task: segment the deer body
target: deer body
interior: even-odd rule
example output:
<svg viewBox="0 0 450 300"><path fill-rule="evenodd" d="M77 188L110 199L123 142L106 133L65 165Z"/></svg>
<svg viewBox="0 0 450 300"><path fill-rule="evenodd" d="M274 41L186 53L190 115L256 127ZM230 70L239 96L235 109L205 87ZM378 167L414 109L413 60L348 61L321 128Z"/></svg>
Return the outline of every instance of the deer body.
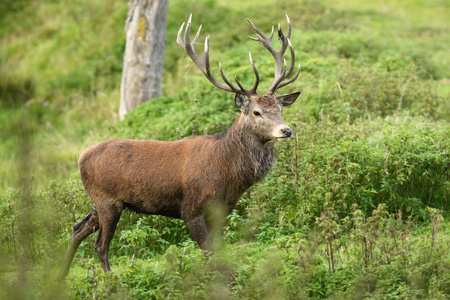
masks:
<svg viewBox="0 0 450 300"><path fill-rule="evenodd" d="M160 141L110 140L89 148L82 154L79 160L82 181L88 193L92 197L95 207L102 207L104 200L113 199L114 205L141 213L162 215L177 218L188 219L204 212L205 199L219 201L231 211L238 200L247 189L266 175L274 164L273 142L260 142L258 138L247 133L240 116L229 130L212 136L198 136L178 141L164 142Z"/></svg>
<svg viewBox="0 0 450 300"><path fill-rule="evenodd" d="M256 91L259 81L259 75L250 55L250 61L256 77L255 83L251 89L244 89L236 78L237 88L224 75L221 66L219 71L225 83L218 81L209 71L209 54L208 37L205 42L205 52L201 58L196 55L193 47L199 35L198 31L192 43L189 38L190 18L185 30L184 41L181 39L182 25L178 34L177 41L212 84L221 89L235 93L235 104L242 112L227 131L210 136L197 136L177 141L143 141L122 139L110 140L88 148L81 155L79 161L81 178L87 192L93 202L93 208L85 218L73 226L72 237L58 278L63 279L67 274L77 248L86 237L98 230L98 234L95 246L104 272L110 270L108 258L109 247L122 211L127 209L141 213L161 215L181 219L185 222L192 236L202 250L212 250L208 234L211 230L211 210L217 207L224 210L225 215L229 214L245 191L258 181L264 178L274 165L274 141L288 139L293 133L281 117L281 108L295 102L300 93L275 96L276 89L290 83L298 77L299 71L291 79L285 80L294 69L294 52L290 43L290 23L288 18L288 33L286 38L279 27L278 34L283 46L276 52L271 43L273 28L270 37L266 37L248 20L256 32L258 38L253 38L269 50L276 62L275 77L268 93L260 96ZM288 46L291 53L291 62L289 70L282 66L282 57Z"/></svg>

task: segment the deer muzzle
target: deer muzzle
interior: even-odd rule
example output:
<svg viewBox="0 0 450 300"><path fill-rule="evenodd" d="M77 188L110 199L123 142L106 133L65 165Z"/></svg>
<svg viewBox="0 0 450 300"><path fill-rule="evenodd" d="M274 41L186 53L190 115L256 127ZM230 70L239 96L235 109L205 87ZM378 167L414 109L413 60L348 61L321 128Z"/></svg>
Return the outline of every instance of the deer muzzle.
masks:
<svg viewBox="0 0 450 300"><path fill-rule="evenodd" d="M285 140L292 136L292 130L285 124L281 124L274 128L272 135L273 133L274 138L278 140L278 141Z"/></svg>

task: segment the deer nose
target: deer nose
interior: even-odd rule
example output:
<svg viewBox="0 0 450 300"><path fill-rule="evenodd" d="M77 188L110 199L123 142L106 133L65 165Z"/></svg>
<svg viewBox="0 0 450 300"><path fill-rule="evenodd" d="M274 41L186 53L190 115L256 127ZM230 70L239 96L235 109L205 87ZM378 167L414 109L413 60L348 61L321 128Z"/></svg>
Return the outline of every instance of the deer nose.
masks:
<svg viewBox="0 0 450 300"><path fill-rule="evenodd" d="M285 129L281 129L281 132L285 135L283 136L288 137L292 136L292 130L289 128L283 128Z"/></svg>

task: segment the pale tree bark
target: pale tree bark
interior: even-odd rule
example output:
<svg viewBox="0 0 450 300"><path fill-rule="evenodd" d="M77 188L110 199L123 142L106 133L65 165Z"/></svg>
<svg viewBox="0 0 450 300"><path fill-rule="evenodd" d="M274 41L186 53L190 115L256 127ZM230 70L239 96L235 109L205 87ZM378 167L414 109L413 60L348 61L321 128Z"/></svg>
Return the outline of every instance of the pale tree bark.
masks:
<svg viewBox="0 0 450 300"><path fill-rule="evenodd" d="M168 4L168 0L130 0L128 15L125 27L126 37L126 46L124 58L121 87L121 99L119 113L121 121L126 114L143 102L162 95L162 76L165 46L166 30L166 21Z"/></svg>

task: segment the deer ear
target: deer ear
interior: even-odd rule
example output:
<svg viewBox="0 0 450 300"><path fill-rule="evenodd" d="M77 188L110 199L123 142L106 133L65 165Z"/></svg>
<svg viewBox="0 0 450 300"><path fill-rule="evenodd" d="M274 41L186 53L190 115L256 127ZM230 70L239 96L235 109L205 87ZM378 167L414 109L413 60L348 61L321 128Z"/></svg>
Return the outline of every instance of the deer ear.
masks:
<svg viewBox="0 0 450 300"><path fill-rule="evenodd" d="M293 104L296 100L300 94L300 92L296 92L294 93L277 96L275 98L278 104L282 106L288 106Z"/></svg>
<svg viewBox="0 0 450 300"><path fill-rule="evenodd" d="M248 106L248 98L244 95L237 93L236 92L235 99L235 104L238 108L242 109Z"/></svg>

